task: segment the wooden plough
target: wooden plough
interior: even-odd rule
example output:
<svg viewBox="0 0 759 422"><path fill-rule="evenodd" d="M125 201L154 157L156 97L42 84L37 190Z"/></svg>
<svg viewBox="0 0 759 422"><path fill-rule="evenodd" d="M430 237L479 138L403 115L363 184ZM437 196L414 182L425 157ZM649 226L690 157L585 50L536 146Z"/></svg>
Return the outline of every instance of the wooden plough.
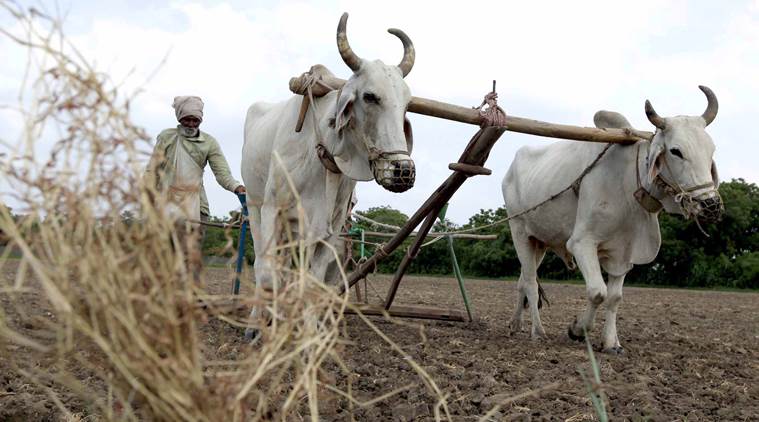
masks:
<svg viewBox="0 0 759 422"><path fill-rule="evenodd" d="M485 97L490 109L483 110L463 107L420 97L412 97L408 108L410 112L476 125L481 128L471 139L456 163L448 165L453 172L429 197L409 219L406 224L370 257L349 274L347 288L351 287L375 268L377 262L393 252L420 226L413 242L406 252L394 276L383 306L356 305L365 314L380 314L387 313L392 316L457 321L465 321L465 316L461 311L423 307L392 306L401 281L412 260L417 256L420 248L442 208L469 177L492 174L484 165L494 144L506 130L540 136L592 142L630 144L640 140L650 140L654 133L629 129L604 129L557 124L502 114L497 106L494 81L493 91ZM291 79L289 85L292 92L303 95L300 119L301 123L309 106L308 89L314 97L322 96L333 90L338 89L345 84L345 80L316 72L313 66L310 71ZM339 288L340 293L344 293L347 285L341 284Z"/></svg>

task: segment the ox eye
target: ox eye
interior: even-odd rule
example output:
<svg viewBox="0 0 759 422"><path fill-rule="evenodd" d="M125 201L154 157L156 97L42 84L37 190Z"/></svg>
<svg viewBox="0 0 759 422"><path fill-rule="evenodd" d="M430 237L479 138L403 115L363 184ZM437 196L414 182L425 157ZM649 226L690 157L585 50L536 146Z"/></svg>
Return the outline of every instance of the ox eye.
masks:
<svg viewBox="0 0 759 422"><path fill-rule="evenodd" d="M669 150L671 154L681 159L684 159L684 157L681 151L677 148L672 148Z"/></svg>
<svg viewBox="0 0 759 422"><path fill-rule="evenodd" d="M363 100L368 103L379 104L380 102L380 98L375 95L374 93L368 92L363 94Z"/></svg>

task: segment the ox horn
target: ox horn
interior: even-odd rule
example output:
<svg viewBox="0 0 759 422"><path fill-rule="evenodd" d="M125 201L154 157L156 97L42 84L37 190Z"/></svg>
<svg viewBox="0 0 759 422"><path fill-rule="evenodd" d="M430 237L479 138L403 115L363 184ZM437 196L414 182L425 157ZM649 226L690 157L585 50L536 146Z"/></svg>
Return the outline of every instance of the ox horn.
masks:
<svg viewBox="0 0 759 422"><path fill-rule="evenodd" d="M415 60L415 49L411 40L401 29L392 28L387 31L400 39L403 45L404 49L404 55L401 61L398 66L401 70L404 78L410 72L413 67Z"/></svg>
<svg viewBox="0 0 759 422"><path fill-rule="evenodd" d="M666 126L665 121L662 117L660 117L654 109L649 100L646 100L645 105L645 112L648 119L653 125L659 129L663 130Z"/></svg>
<svg viewBox="0 0 759 422"><path fill-rule="evenodd" d="M354 53L349 44L346 33L346 27L348 16L347 12L341 16L337 30L337 44L339 52L343 60L346 64L353 72L357 72L361 65L361 58Z"/></svg>
<svg viewBox="0 0 759 422"><path fill-rule="evenodd" d="M707 107L702 116L707 126L714 120L717 114L719 105L716 96L711 89L703 85L699 85L699 88L705 95L707 97L708 103Z"/></svg>

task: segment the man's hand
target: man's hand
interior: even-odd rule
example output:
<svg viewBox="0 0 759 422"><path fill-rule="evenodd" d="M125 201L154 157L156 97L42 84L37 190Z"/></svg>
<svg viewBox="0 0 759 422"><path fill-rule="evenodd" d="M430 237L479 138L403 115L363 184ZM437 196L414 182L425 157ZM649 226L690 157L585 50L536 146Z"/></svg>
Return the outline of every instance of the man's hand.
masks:
<svg viewBox="0 0 759 422"><path fill-rule="evenodd" d="M236 189L235 187L234 193L239 194L246 193L246 189L243 185L239 185Z"/></svg>

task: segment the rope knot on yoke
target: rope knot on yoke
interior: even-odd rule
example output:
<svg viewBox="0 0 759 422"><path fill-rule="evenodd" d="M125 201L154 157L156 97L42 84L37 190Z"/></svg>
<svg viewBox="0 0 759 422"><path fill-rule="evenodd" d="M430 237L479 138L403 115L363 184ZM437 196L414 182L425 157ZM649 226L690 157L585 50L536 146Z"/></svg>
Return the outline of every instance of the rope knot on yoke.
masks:
<svg viewBox="0 0 759 422"><path fill-rule="evenodd" d="M301 76L291 81L291 88L298 94L303 96L301 107L295 130L297 132L301 131L309 106L313 109L311 114L314 133L316 140L316 148L317 156L324 167L331 173L340 174L342 173L335 161L333 156L324 144L324 139L319 128L319 123L317 119L318 110L317 105L314 100L314 94L313 90L315 86L320 85L330 90L333 89L322 80L324 72L329 72L322 65L316 65L308 72L303 73Z"/></svg>
<svg viewBox="0 0 759 422"><path fill-rule="evenodd" d="M506 125L506 112L498 105L497 101L498 95L494 88L493 91L486 94L480 106L474 108L479 111L479 113L482 119L480 126L483 128L492 126L505 127Z"/></svg>

